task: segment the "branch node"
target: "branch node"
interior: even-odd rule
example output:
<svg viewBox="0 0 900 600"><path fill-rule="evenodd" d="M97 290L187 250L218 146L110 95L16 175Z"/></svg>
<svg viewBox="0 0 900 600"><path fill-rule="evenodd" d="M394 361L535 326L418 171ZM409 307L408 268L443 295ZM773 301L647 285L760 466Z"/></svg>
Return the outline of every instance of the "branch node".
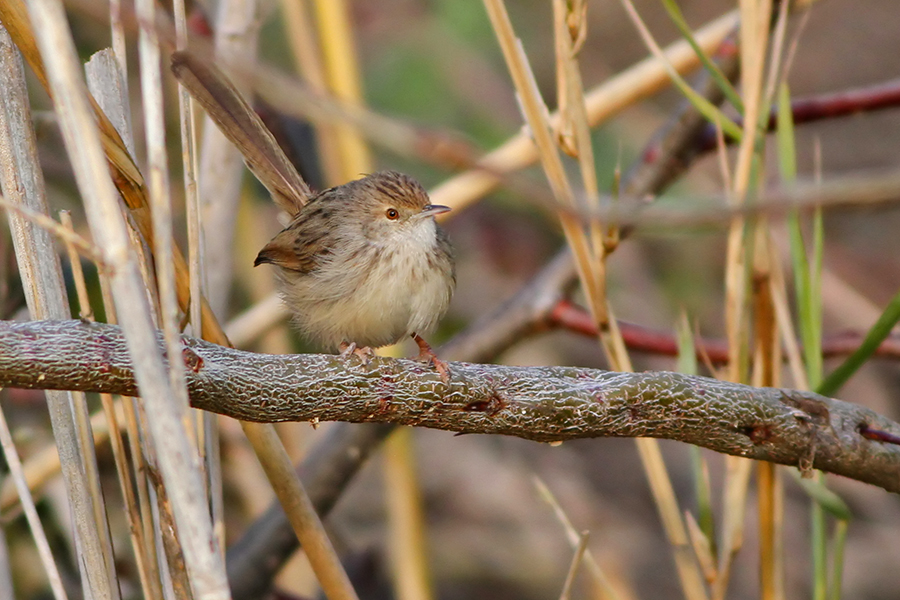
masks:
<svg viewBox="0 0 900 600"><path fill-rule="evenodd" d="M190 369L194 373L199 373L204 366L204 362L201 356L189 347L184 347L182 350L182 358L185 366Z"/></svg>

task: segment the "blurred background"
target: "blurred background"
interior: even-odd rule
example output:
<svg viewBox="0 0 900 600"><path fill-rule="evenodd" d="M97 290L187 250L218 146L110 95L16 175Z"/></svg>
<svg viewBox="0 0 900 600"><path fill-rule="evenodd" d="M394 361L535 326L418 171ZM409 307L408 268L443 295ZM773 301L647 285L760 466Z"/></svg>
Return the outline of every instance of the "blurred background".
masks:
<svg viewBox="0 0 900 600"><path fill-rule="evenodd" d="M577 531L590 531L589 548L623 598L678 598L682 596L673 558L632 439L581 440L554 446L494 436L456 436L449 432L416 430L412 438L412 457L421 493L427 561L435 599L558 598L573 552L555 512L536 489L536 478L546 483ZM511 81L482 3L469 0L386 0L348 3L364 102L374 111L427 130L450 133L486 153L520 131L522 122ZM638 233L623 241L609 261L609 297L619 319L672 333L679 316L685 313L698 333L713 338L723 337L725 226ZM439 346L509 299L566 244L553 212L503 186L444 221L457 254L458 287L449 314L431 341ZM900 20L893 0L820 0L811 7L788 79L795 99L879 84L900 78ZM864 332L876 320L900 283L900 207L826 212L823 287L824 333ZM877 488L833 476L826 481L852 509L845 554L843 597L889 600L900 591L900 499ZM900 168L900 109L889 108L798 125L796 139L800 176L806 178L880 172ZM391 598L389 540L398 533L388 524L383 456L378 452L345 492L328 521L338 545L359 567L359 591L366 598ZM251 268L256 253L280 228L277 211L262 187L248 174L243 178L233 246L233 283L218 316L224 323L274 292L273 270ZM609 191L617 165L625 171L684 99L671 88L633 105L592 132L601 189ZM588 36L579 58L586 90L647 57L647 50L619 1L588 1ZM221 418L228 542L236 541L274 498L236 422ZM558 329L525 337L494 359L503 364L608 367L595 338ZM810 497L785 474L784 541L785 598L811 598ZM550 0L521 0L506 4L549 108L555 108L556 81ZM86 233L76 190L45 95L34 85L33 102L52 209L72 208L79 229ZM900 367L895 359L873 359L841 390L840 397L869 407L895 420L900 419ZM40 392L5 390L3 404L15 408L14 427L21 452L27 457L52 441ZM755 494L748 495L743 549L737 557L727 598L759 598ZM259 58L286 71L294 71L279 2L263 1L259 10ZM8 524L21 598L46 598L24 527L19 519ZM693 510L696 500L688 446L664 440L661 445L682 510ZM680 196L721 194L724 186L715 152L698 160L670 192ZM407 171L432 190L455 171L372 147L374 166ZM71 23L84 58L109 44L108 25L82 4L72 5ZM64 492L58 480L45 487L40 507L62 541L54 547L72 570ZM301 123L273 114L296 144L291 153L304 156L304 175L318 187L332 183L316 170L318 149ZM283 598L315 596L317 587L299 553L281 570L276 587ZM247 349L275 353L315 351L282 322L243 346ZM10 242L5 232L1 244L4 319L22 308ZM297 461L332 425L280 424L279 431ZM636 7L662 46L680 37L659 2L639 1ZM687 22L695 28L736 7L731 1L679 1ZM174 81L168 78L172 176L180 172ZM117 506L119 493L108 446L98 448L109 506ZM724 459L706 450L715 511L720 512ZM634 352L635 370L676 370L675 358ZM111 516L123 577L127 577L130 562L126 523ZM134 38L128 44L134 115L141 114ZM524 185L547 190L539 165L514 175ZM574 598L603 597L582 573L576 581ZM775 223L772 234L788 265L788 244L783 224ZM215 5L194 4L195 21L214 22ZM175 228L185 246L182 207ZM777 170L770 165L769 183L778 184ZM145 164L142 143L138 143L138 164ZM806 16L791 18L792 33ZM135 118L136 137L141 140L140 119ZM841 360L826 360L826 372Z"/></svg>

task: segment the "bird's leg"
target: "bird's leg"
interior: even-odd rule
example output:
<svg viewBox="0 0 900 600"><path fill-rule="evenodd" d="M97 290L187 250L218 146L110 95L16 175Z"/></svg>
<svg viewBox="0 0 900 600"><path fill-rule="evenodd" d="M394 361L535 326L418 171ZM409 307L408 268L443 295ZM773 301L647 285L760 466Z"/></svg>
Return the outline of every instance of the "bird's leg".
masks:
<svg viewBox="0 0 900 600"><path fill-rule="evenodd" d="M358 357L362 361L364 365L368 365L369 362L374 354L372 348L367 346L361 348L357 347L356 342L341 342L339 347L340 351L340 356L345 359L349 357L352 354Z"/></svg>
<svg viewBox="0 0 900 600"><path fill-rule="evenodd" d="M416 333L410 334L418 346L420 351L416 359L428 363L432 364L440 376L442 381L447 385L450 381L450 370L447 362L440 360L431 347L423 338Z"/></svg>

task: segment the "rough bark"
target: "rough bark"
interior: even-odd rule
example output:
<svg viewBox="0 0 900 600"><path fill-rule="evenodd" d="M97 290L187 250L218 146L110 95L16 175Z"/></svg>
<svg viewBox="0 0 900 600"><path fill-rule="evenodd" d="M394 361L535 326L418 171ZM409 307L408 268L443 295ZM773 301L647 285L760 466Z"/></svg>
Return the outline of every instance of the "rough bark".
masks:
<svg viewBox="0 0 900 600"><path fill-rule="evenodd" d="M393 423L469 433L505 434L545 442L591 437L650 437L674 439L729 454L840 474L900 493L900 425L860 406L797 390L752 387L701 377L665 372L619 373L572 367L516 367L450 362L452 379L445 385L435 371L421 362L374 357L365 365L361 360L330 355L263 355L232 349L185 337L181 359L185 363L192 406L249 421L332 421ZM76 321L42 321L23 323L0 322L0 386L47 389L67 389L139 396L125 342L118 326Z"/></svg>

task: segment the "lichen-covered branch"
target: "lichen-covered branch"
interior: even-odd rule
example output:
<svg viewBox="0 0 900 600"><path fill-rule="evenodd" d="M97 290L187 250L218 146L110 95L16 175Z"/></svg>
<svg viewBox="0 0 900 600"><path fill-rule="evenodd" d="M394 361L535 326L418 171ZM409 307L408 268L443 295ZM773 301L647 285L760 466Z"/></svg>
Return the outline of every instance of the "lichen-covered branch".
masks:
<svg viewBox="0 0 900 600"><path fill-rule="evenodd" d="M452 379L445 385L435 371L420 362L375 357L365 365L360 359L326 355L263 355L232 349L185 337L183 354L192 406L251 422L308 421L386 422L461 432L505 434L543 442L603 436L668 438L698 445L718 452L836 473L900 493L900 425L863 407L797 390L758 388L669 372L619 373L571 367L514 367L451 362ZM0 322L0 386L76 390L138 395L124 338L116 326L76 321L45 321L22 323Z"/></svg>

